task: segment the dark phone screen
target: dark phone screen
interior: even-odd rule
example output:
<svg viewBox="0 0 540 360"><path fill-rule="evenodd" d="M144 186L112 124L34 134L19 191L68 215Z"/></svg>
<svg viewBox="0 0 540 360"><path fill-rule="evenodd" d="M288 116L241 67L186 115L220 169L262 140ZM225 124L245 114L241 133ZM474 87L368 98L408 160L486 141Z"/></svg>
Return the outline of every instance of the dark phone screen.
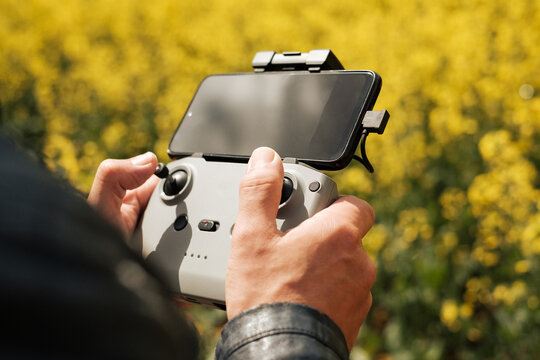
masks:
<svg viewBox="0 0 540 360"><path fill-rule="evenodd" d="M269 146L278 152L281 157L291 157L311 160L332 161L342 156L362 113L366 109L375 82L375 74L369 71L359 72L334 71L325 73L296 73L230 74L209 76L202 81L169 146L170 155L182 155L194 153L202 153L208 155L228 155L249 157L254 149L261 146Z"/></svg>

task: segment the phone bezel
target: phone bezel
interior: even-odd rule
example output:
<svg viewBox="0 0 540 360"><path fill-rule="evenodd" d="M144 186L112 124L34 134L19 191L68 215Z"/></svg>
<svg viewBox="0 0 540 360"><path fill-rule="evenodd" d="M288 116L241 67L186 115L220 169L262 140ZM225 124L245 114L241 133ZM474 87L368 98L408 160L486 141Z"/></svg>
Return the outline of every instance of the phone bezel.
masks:
<svg viewBox="0 0 540 360"><path fill-rule="evenodd" d="M308 71L294 71L294 75L299 73L316 75L319 74L330 74L341 73L345 74L352 73L360 73L369 74L371 78L371 83L368 90L368 95L364 103L361 111L348 138L341 154L335 159L326 160L318 159L295 158L299 162L304 163L318 170L339 170L344 168L349 164L353 157L361 137L362 127L362 120L367 110L372 110L380 91L382 84L382 79L376 72L369 70L328 70L315 73L311 73ZM249 156L242 155L187 152L176 152L170 149L176 134L180 129L182 123L181 119L169 143L167 151L171 159L176 159L199 154L209 161L230 162L235 162L248 163ZM257 75L257 73L227 73L225 74L212 74L204 78L199 84L189 105L181 118L184 119L201 85L206 78L213 76L228 76ZM260 74L269 74L267 72Z"/></svg>

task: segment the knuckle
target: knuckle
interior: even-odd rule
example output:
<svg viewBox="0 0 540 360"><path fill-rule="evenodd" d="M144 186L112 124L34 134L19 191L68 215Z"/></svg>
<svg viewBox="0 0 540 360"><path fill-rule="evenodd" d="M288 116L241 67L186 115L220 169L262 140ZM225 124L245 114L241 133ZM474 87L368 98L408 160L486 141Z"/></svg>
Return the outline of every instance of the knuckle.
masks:
<svg viewBox="0 0 540 360"><path fill-rule="evenodd" d="M364 200L357 198L353 197L351 203L350 209L350 213L356 223L360 221L367 222L372 226L375 220L375 215L374 211L372 207L369 203Z"/></svg>
<svg viewBox="0 0 540 360"><path fill-rule="evenodd" d="M253 225L248 218L244 217L238 217L236 222L235 222L232 234L232 241L243 243L250 240L258 234L260 234L260 229Z"/></svg>
<svg viewBox="0 0 540 360"><path fill-rule="evenodd" d="M361 215L363 219L369 219L370 225L373 225L375 221L375 213L372 206L364 200L359 200L361 201L361 205L360 207L362 215Z"/></svg>
<svg viewBox="0 0 540 360"><path fill-rule="evenodd" d="M351 197L342 203L344 207L342 209L342 218L353 226L355 233L352 235L355 235L357 240L361 239L369 230L373 226L375 219L375 215L373 209L366 201L353 197Z"/></svg>
<svg viewBox="0 0 540 360"><path fill-rule="evenodd" d="M371 291L370 291L368 295L367 302L366 300L366 305L367 309L370 309L373 303L373 299Z"/></svg>
<svg viewBox="0 0 540 360"><path fill-rule="evenodd" d="M233 242L242 242L242 240L251 237L253 232L250 226L246 226L242 221L237 221L234 226L234 228L232 234L232 238Z"/></svg>
<svg viewBox="0 0 540 360"><path fill-rule="evenodd" d="M238 222L234 226L231 241L231 254L240 255L244 257L261 256L265 254L267 249L267 246L276 235L271 229L259 229L246 223Z"/></svg>
<svg viewBox="0 0 540 360"><path fill-rule="evenodd" d="M365 217L366 218L370 219L370 225L372 226L375 222L376 216L373 208L371 205L364 201L365 206L363 207L364 211Z"/></svg>
<svg viewBox="0 0 540 360"><path fill-rule="evenodd" d="M260 192L266 193L273 190L279 183L279 178L275 174L267 172L260 172L257 174L248 174L243 177L240 183L240 191L245 193L249 193Z"/></svg>
<svg viewBox="0 0 540 360"><path fill-rule="evenodd" d="M111 159L107 159L103 161L102 161L98 168L97 173L100 178L104 180L109 178L113 176L115 173L116 168L116 164L115 160Z"/></svg>
<svg viewBox="0 0 540 360"><path fill-rule="evenodd" d="M347 243L356 246L361 238L362 232L360 227L360 223L356 220L355 221L356 217L350 218L349 216L339 217L341 218L334 219L333 225L334 224L333 232L336 238L339 238L341 242Z"/></svg>
<svg viewBox="0 0 540 360"><path fill-rule="evenodd" d="M355 224L347 222L342 222L339 226L337 230L338 231L339 237L343 241L352 245L356 245L360 237L360 232L359 228Z"/></svg>
<svg viewBox="0 0 540 360"><path fill-rule="evenodd" d="M280 179L280 174L277 172L269 168L256 168L244 175L243 180L246 184L253 185L263 184L270 183L274 182Z"/></svg>

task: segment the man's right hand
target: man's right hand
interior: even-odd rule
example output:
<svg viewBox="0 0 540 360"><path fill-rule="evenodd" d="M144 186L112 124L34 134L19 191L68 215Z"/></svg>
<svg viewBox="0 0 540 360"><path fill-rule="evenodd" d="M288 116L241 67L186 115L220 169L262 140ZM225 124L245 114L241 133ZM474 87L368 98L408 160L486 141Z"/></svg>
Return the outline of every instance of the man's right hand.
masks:
<svg viewBox="0 0 540 360"><path fill-rule="evenodd" d="M239 214L234 228L226 279L226 292L227 314L229 319L249 308L267 303L286 302L301 303L312 307L329 316L341 329L345 336L349 349L353 346L360 327L366 316L372 301L370 289L374 283L376 271L373 261L369 258L362 245L362 238L374 223L374 213L370 205L364 201L352 196L345 196L288 232L284 233L277 229L276 220L283 181L283 166L279 155L269 148L259 148L253 153L248 166L248 170L240 185Z"/></svg>

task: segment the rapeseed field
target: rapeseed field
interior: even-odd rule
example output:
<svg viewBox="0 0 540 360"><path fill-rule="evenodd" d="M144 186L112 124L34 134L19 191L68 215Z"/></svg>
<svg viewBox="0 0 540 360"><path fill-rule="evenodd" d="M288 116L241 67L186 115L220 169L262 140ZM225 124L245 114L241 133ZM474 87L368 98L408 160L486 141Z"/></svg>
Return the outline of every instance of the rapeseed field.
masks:
<svg viewBox="0 0 540 360"><path fill-rule="evenodd" d="M81 191L88 192L98 164L107 157L130 157L151 149L166 163L168 143L199 82L208 74L251 70L251 59L257 50L287 51L331 48L347 69L372 69L381 75L384 84L375 109L388 109L391 118L384 136L371 135L366 145L376 172L372 175L356 162L333 175L342 194L354 194L371 202L377 215L376 224L363 242L378 265L378 279L373 291L374 304L351 355L352 359L535 359L540 355L540 11L539 0L444 0L433 2L414 0L273 1L97 0L36 0L28 1L2 0L0 14L0 127ZM225 316L220 312L197 308L190 310L203 334L209 358Z"/></svg>

